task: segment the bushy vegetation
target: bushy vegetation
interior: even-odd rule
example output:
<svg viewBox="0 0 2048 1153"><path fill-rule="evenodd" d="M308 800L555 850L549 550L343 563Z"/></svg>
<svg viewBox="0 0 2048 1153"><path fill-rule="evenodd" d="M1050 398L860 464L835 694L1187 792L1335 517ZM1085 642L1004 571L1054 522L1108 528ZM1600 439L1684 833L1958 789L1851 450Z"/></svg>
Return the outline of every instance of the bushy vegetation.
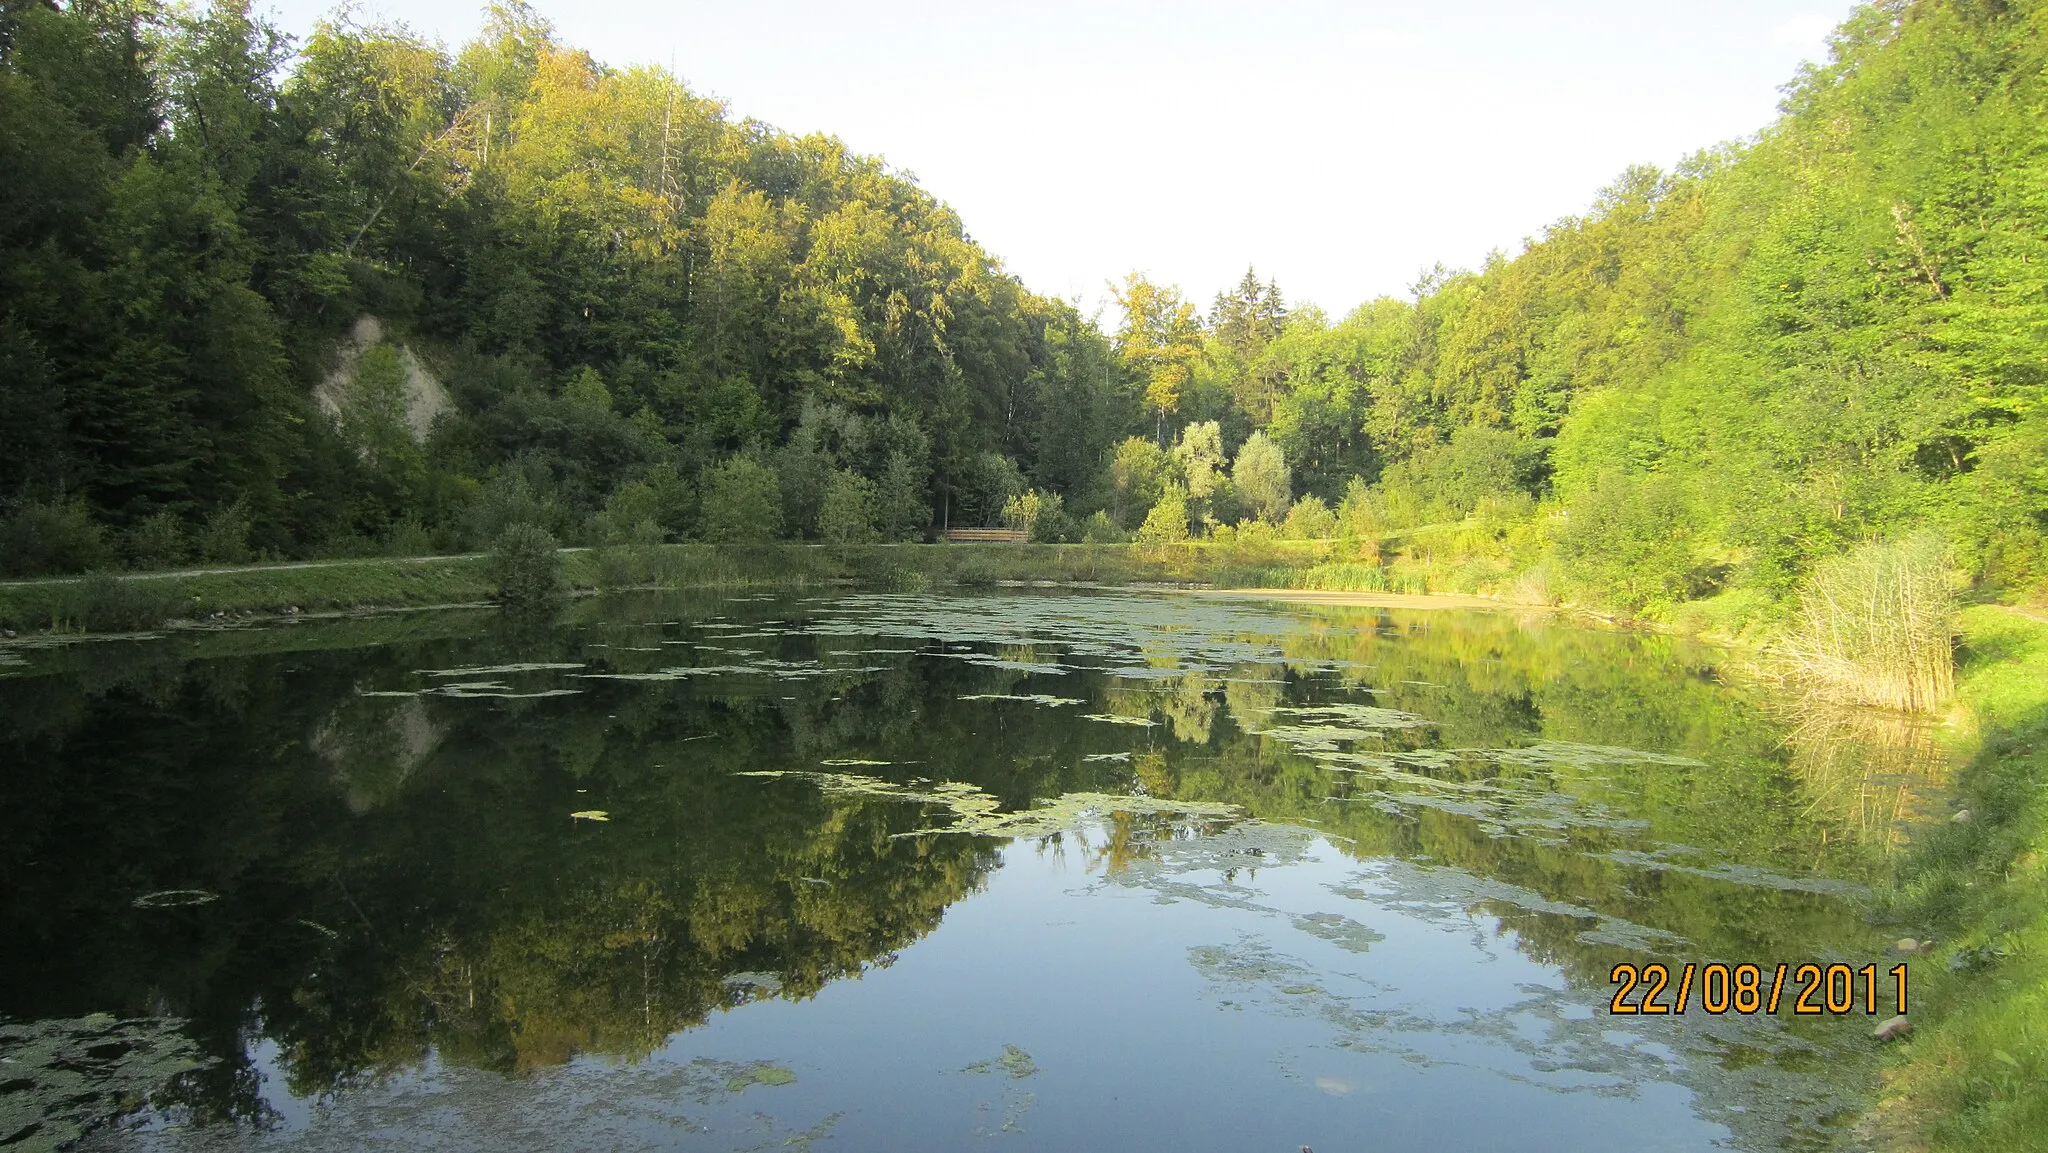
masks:
<svg viewBox="0 0 2048 1153"><path fill-rule="evenodd" d="M518 523L616 551L667 542L907 542L952 525L1011 523L1040 541L1308 538L1350 541L1352 563L1465 591L1528 592L1665 620L1792 621L1826 561L1869 540L1938 533L1968 579L2025 588L2048 578L2047 221L2040 5L1891 0L1859 9L1756 139L1698 154L1671 172L1629 169L1581 215L1470 271L1434 271L1408 300L1377 299L1335 319L1250 273L1201 311L1175 287L1128 277L1113 333L1022 288L925 189L826 137L793 138L732 115L659 69L612 70L575 50L526 7L495 8L477 37L452 54L404 30L336 17L293 46L232 0L199 11L138 5L13 6L0 19L0 111L10 125L0 183L11 209L0 246L0 560L7 575L481 549Z"/></svg>
<svg viewBox="0 0 2048 1153"><path fill-rule="evenodd" d="M1938 543L1925 535L1894 542L1872 542L1819 565L1803 587L1793 629L1777 649L1785 672L1837 695L1860 703L1913 711L1931 711L1947 702L1954 689L1954 654L1958 607L1947 558Z"/></svg>
<svg viewBox="0 0 2048 1153"><path fill-rule="evenodd" d="M563 590L563 568L557 541L544 528L528 523L517 523L508 527L493 541L487 557L490 580L498 600L508 607L531 607L544 604Z"/></svg>

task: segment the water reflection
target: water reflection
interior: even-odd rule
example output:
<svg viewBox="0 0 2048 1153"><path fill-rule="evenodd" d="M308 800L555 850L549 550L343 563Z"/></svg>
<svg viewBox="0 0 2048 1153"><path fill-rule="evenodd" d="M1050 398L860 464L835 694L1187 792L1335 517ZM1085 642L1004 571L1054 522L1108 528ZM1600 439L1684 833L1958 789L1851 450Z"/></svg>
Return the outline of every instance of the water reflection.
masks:
<svg viewBox="0 0 2048 1153"><path fill-rule="evenodd" d="M392 1107L431 1082L490 1097L494 1075L536 1087L649 1079L696 1100L756 1098L775 1054L678 1055L679 1037L711 1037L769 1018L743 1004L821 1015L808 1002L847 978L943 954L950 909L1024 917L1045 895L965 900L1007 875L1094 877L1157 901L1234 917L1229 931L1254 937L1182 943L1189 995L1315 1020L1319 1046L1448 1061L1458 1046L1480 1046L1460 1060L1515 1082L1654 1099L1751 1148L1823 1142L1852 1097L1864 1029L1840 1023L1694 1019L1618 1038L1602 1006L1616 960L1866 958L1879 946L1854 899L1910 809L1847 767L1872 763L1863 749L1920 749L1904 758L1914 782L1939 781L1925 748L1844 724L1789 727L1717 680L1711 650L1492 615L1285 609L1165 596L838 597L807 600L618 599L579 606L553 627L447 614L35 651L0 687L0 1016L18 1020L181 1017L207 1068L180 1074L159 1094L160 1118L291 1135L294 1100ZM1452 929L1411 930L1421 959L1407 976L1351 968L1387 956L1382 922ZM1423 1011L1431 973L1471 967L1474 1000ZM1074 944L1130 979L1112 921ZM1054 1131L1085 1108L1000 1107ZM199 889L218 900L178 907L137 907L152 892ZM1019 992L1048 979L1015 959L990 976ZM1306 1077L1323 1097L1364 1102L1335 1071ZM1472 1092L1447 1074L1416 1091ZM831 1110L775 1130L791 1141Z"/></svg>

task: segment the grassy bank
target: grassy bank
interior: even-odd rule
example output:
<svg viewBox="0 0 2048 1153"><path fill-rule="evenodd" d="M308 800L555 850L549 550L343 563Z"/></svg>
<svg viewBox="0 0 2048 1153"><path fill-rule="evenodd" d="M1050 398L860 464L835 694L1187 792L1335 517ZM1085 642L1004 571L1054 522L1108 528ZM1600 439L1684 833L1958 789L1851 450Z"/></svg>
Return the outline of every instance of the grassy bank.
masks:
<svg viewBox="0 0 2048 1153"><path fill-rule="evenodd" d="M681 544L610 550L563 550L565 584L577 592L618 588L795 588L844 584L901 590L1025 581L1109 585L1157 583L1415 593L1439 591L1421 571L1365 560L1358 544L1321 541L1269 541L1251 545L1202 541L1155 550L1122 545L901 545L829 546L778 544L744 547ZM167 619L201 620L248 613L267 614L476 603L494 595L487 557L472 555L357 559L179 572L113 574L0 584L0 626L20 632L128 631L152 627Z"/></svg>
<svg viewBox="0 0 2048 1153"><path fill-rule="evenodd" d="M1967 714L1955 752L1966 766L1958 778L1957 811L1968 815L1924 832L1902 868L1888 907L1903 933L1935 941L1934 951L1913 963L1915 1034L1901 1046L1885 1087L1878 1128L1894 1149L2033 1151L2048 1148L2048 915L2048 624L2003 607L1985 605L1966 611L1959 691Z"/></svg>

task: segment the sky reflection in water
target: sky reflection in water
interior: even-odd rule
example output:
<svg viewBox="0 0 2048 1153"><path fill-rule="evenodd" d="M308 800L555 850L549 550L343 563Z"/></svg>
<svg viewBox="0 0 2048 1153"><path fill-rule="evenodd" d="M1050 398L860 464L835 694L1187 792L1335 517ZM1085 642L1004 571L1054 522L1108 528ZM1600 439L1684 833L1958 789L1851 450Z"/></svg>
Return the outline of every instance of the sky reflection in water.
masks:
<svg viewBox="0 0 2048 1153"><path fill-rule="evenodd" d="M155 1094L156 1109L87 1139L90 1147L753 1148L948 1148L983 1139L1021 1147L1670 1149L1825 1147L1872 1057L1865 1020L1615 1019L1605 1013L1614 961L1876 959L1883 942L1859 917L1855 895L1942 773L1912 742L1810 751L1786 741L1788 725L1716 681L1711 650L1481 613L1387 613L1108 593L1103 595L621 599L577 606L548 626L456 616L319 625L42 651L1 684L7 758L0 1014L15 1021L163 1017L213 1062Z"/></svg>

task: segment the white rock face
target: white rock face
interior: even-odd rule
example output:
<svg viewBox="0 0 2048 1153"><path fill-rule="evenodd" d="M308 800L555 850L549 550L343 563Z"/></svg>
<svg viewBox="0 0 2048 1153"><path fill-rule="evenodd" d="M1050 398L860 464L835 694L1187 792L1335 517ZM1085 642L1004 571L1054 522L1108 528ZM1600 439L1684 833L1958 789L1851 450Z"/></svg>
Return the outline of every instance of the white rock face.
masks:
<svg viewBox="0 0 2048 1153"><path fill-rule="evenodd" d="M383 324L377 317L365 314L355 321L349 337L336 350L334 367L314 389L315 400L328 415L339 417L345 399L355 383L357 366L362 354L386 340ZM405 374L405 421L414 441L425 442L438 416L454 408L450 393L408 347L398 343L396 350Z"/></svg>

